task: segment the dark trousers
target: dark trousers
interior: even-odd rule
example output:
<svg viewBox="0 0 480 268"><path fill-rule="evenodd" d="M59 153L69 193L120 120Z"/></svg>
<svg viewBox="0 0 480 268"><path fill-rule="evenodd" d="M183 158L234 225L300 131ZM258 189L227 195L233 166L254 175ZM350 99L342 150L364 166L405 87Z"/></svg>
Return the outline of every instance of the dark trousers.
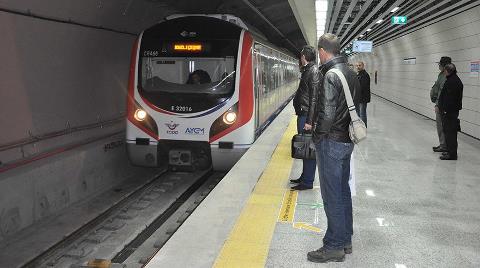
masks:
<svg viewBox="0 0 480 268"><path fill-rule="evenodd" d="M313 185L315 175L316 165L316 160L308 159L303 159L303 164L302 173L300 177L301 179L301 184L302 184L308 187L312 187ZM303 128L306 122L307 116L301 115L300 114L297 118L297 131L299 134L304 132Z"/></svg>
<svg viewBox="0 0 480 268"><path fill-rule="evenodd" d="M457 157L457 150L458 146L457 137L457 133L459 129L459 124L458 119L459 113L458 111L456 112L451 112L443 114L442 121L443 128L445 136L446 144L448 153L453 157Z"/></svg>
<svg viewBox="0 0 480 268"><path fill-rule="evenodd" d="M328 249L342 249L352 241L353 229L352 202L350 188L348 181L350 177L350 161L352 152L354 148L354 143L344 143L331 140L327 138L323 138L316 146L316 157L319 173L321 194L327 219L327 229L323 241L323 246Z"/></svg>
<svg viewBox="0 0 480 268"><path fill-rule="evenodd" d="M442 149L446 149L446 145L445 136L443 128L443 117L441 112L440 112L437 108L435 113L436 115L436 122L437 132L439 139L439 145Z"/></svg>
<svg viewBox="0 0 480 268"><path fill-rule="evenodd" d="M364 103L358 103L356 107L356 110L358 115L362 120L365 124L366 127L367 125L367 104L366 102Z"/></svg>

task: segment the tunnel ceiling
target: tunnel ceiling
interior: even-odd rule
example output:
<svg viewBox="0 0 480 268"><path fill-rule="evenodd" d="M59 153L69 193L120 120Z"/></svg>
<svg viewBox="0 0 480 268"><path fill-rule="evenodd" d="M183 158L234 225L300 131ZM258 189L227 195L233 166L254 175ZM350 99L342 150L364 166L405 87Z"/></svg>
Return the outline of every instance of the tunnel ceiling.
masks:
<svg viewBox="0 0 480 268"><path fill-rule="evenodd" d="M194 1L190 0L143 0L165 5L181 13L219 13L232 14L240 18L257 29L272 42L293 52L297 53L301 47L307 43L296 20L293 12L287 0L198 0Z"/></svg>
<svg viewBox="0 0 480 268"><path fill-rule="evenodd" d="M329 3L325 32L330 32L336 34L341 40L342 48L347 49L351 46L351 42L356 39L373 41L374 46L380 45L422 28L476 6L480 5L480 1L476 0L330 0ZM406 25L391 25L391 16L407 16L408 22ZM391 13L390 11L396 6L400 7L397 12ZM383 22L376 24L381 18ZM367 29L373 29L367 33Z"/></svg>

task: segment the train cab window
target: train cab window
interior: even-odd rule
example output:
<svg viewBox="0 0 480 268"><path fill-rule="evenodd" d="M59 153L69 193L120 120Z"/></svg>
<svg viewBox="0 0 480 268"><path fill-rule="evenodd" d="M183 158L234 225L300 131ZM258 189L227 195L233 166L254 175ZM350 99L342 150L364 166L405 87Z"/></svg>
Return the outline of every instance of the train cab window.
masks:
<svg viewBox="0 0 480 268"><path fill-rule="evenodd" d="M141 65L139 69L141 74L139 90L143 97L159 108L171 110L173 111L171 107L184 106L189 106L188 112L196 112L211 108L230 97L233 93L235 88L235 58L231 57L219 58L187 57L143 57L140 63ZM194 101L202 94L202 102Z"/></svg>
<svg viewBox="0 0 480 268"><path fill-rule="evenodd" d="M211 94L228 93L233 89L232 87L218 86L227 80L233 78L234 66L234 58L162 58L145 58L142 62L142 89L151 92L156 92L177 90L180 93L213 93ZM200 79L198 84L192 79ZM197 86L200 84L204 86Z"/></svg>

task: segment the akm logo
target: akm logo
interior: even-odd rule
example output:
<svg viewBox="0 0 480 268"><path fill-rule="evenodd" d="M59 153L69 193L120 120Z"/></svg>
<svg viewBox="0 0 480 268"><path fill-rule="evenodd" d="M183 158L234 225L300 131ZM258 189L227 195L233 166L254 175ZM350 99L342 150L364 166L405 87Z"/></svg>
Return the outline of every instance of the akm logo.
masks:
<svg viewBox="0 0 480 268"><path fill-rule="evenodd" d="M167 126L169 130L166 131L168 135L169 134L178 134L178 132L179 131L175 130L179 125L180 124L177 124L172 121L169 123L164 124Z"/></svg>
<svg viewBox="0 0 480 268"><path fill-rule="evenodd" d="M194 135L204 135L205 133L205 129L203 128L186 128L185 134Z"/></svg>

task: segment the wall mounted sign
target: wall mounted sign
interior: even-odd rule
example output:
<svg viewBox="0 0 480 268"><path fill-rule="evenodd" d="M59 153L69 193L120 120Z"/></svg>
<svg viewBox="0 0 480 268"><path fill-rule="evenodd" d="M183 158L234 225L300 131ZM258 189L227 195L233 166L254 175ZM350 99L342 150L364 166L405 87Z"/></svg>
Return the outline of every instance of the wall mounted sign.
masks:
<svg viewBox="0 0 480 268"><path fill-rule="evenodd" d="M353 52L372 52L373 45L373 41L365 41L357 40L353 42L352 49Z"/></svg>
<svg viewBox="0 0 480 268"><path fill-rule="evenodd" d="M407 24L407 17L405 16L393 16L391 19L391 24L394 25L403 25Z"/></svg>
<svg viewBox="0 0 480 268"><path fill-rule="evenodd" d="M416 63L416 57L413 57L409 58L404 58L404 60L403 60L405 65L415 65Z"/></svg>
<svg viewBox="0 0 480 268"><path fill-rule="evenodd" d="M479 77L480 67L480 61L471 61L470 64L470 77L474 78L478 78Z"/></svg>

